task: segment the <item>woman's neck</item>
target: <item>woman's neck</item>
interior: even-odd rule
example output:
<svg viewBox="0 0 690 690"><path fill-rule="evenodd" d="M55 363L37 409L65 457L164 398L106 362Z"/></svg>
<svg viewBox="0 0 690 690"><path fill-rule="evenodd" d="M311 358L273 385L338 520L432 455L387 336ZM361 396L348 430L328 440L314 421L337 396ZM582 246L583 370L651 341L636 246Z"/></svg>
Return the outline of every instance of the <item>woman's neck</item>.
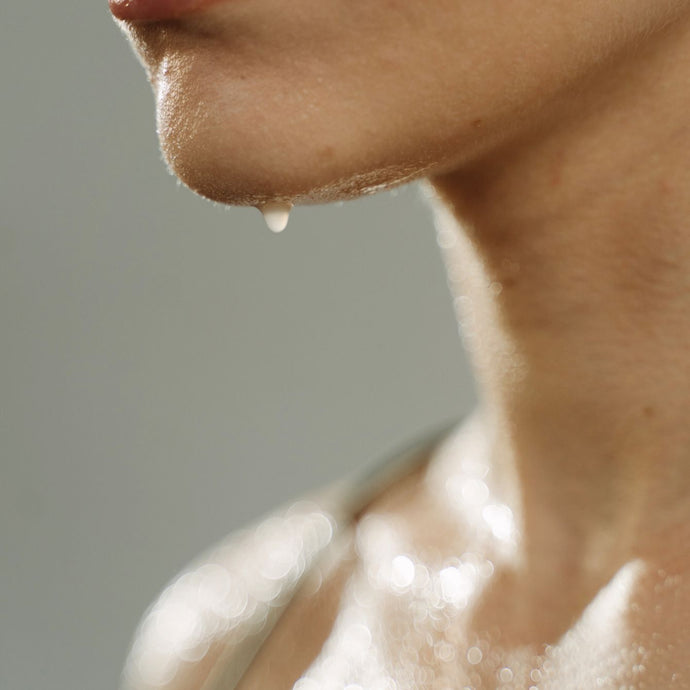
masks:
<svg viewBox="0 0 690 690"><path fill-rule="evenodd" d="M554 127L475 164L433 179L439 236L477 376L485 419L490 429L496 461L512 469L528 570L539 569L546 549L565 568L604 568L638 555L661 559L669 550L669 535L690 537L690 166L687 159L690 148L690 42L688 33L677 28L618 63L580 91Z"/></svg>

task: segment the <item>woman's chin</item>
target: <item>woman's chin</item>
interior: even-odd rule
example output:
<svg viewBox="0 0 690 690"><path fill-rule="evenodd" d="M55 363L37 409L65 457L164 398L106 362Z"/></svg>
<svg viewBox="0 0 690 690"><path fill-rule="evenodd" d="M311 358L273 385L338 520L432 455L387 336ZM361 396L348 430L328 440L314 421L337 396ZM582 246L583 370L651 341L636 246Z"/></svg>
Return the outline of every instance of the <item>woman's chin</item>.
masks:
<svg viewBox="0 0 690 690"><path fill-rule="evenodd" d="M278 81L229 79L199 61L190 61L190 67L174 70L154 85L157 104L157 127L162 151L169 168L184 184L203 197L228 205L260 205L270 201L283 201L295 204L322 203L353 198L405 182L424 174L426 166L400 144L400 138L393 127L380 127L375 130L363 120L318 89L313 92L295 89L282 91ZM275 101L275 93L280 94L280 102Z"/></svg>
<svg viewBox="0 0 690 690"><path fill-rule="evenodd" d="M214 156L206 155L202 152L176 151L171 157L163 146L164 154L170 170L186 186L198 195L217 203L236 206L260 206L270 201L282 201L296 203L309 192L309 184L305 181L301 181L283 171L258 168L241 158L226 158L219 160Z"/></svg>
<svg viewBox="0 0 690 690"><path fill-rule="evenodd" d="M351 199L397 186L423 176L425 172L424 166L398 163L383 164L379 161L369 160L363 169L362 161L347 156L337 157L326 154L327 148L306 144L294 148L295 140L283 146L256 142L251 151L247 150L248 141L228 142L222 147L212 135L208 135L208 146L204 141L205 137L196 136L193 141L188 138L182 143L161 138L161 147L170 171L185 185L200 196L221 204L237 206L261 206L269 202L281 201L292 204L317 204Z"/></svg>

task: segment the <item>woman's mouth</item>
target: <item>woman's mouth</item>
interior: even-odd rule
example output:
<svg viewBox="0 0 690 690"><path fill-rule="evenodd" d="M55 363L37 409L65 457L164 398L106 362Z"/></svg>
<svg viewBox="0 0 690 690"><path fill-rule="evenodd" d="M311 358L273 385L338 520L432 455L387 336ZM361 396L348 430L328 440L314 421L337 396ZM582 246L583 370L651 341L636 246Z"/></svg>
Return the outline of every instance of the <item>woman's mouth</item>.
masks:
<svg viewBox="0 0 690 690"><path fill-rule="evenodd" d="M203 9L222 0L109 0L109 6L112 13L117 19L128 21L160 21L174 19Z"/></svg>

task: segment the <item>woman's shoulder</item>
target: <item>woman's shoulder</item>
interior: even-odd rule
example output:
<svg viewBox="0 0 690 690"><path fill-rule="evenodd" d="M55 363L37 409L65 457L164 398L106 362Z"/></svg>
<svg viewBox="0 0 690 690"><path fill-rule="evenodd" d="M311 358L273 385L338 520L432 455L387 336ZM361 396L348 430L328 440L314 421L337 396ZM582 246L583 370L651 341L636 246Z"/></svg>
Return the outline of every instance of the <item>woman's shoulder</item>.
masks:
<svg viewBox="0 0 690 690"><path fill-rule="evenodd" d="M145 614L135 635L123 676L123 688L129 690L198 690L214 687L219 670L231 669L238 681L278 619L296 593L314 573L317 562L327 562L343 522L338 482L311 498L298 500L261 518L249 527L239 530L196 559L167 586ZM224 686L233 688L232 679L224 679Z"/></svg>
<svg viewBox="0 0 690 690"><path fill-rule="evenodd" d="M289 645L280 631L294 638L295 622L307 619L316 647L336 612L331 610L355 561L353 530L361 516L370 505L389 502L392 496L407 496L407 491L391 491L393 486L405 486L425 463L434 445L447 434L450 425L446 425L359 471L263 517L250 526L237 531L191 563L163 591L144 616L134 638L123 676L123 690L233 690L259 652L272 654L270 667L276 668L284 655L286 665L299 664L298 656L311 654L311 642L303 634L292 654L284 654Z"/></svg>

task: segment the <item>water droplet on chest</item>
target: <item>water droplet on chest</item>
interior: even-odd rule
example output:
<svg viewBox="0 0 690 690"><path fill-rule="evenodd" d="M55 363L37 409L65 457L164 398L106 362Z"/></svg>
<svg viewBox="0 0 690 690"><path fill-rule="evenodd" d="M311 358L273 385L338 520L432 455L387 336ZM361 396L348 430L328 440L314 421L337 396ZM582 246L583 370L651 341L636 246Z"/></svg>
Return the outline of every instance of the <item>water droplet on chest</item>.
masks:
<svg viewBox="0 0 690 690"><path fill-rule="evenodd" d="M263 214L266 223L268 227L272 232L277 233L282 232L288 224L289 215L293 205L287 202L269 202L258 208Z"/></svg>

